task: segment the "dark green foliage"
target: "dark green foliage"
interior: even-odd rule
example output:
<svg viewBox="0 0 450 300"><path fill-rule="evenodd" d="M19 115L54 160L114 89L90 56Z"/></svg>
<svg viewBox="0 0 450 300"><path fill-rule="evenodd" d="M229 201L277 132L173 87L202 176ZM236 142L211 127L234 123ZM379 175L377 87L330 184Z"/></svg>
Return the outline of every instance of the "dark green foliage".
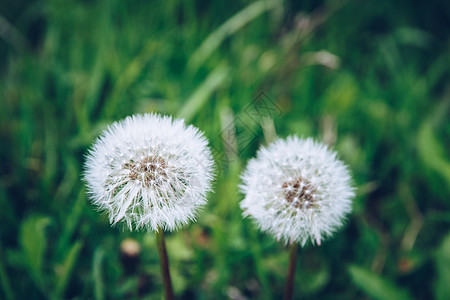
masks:
<svg viewBox="0 0 450 300"><path fill-rule="evenodd" d="M288 249L243 220L239 206L239 175L249 158L255 155L257 148L276 135L312 136L333 145L352 171L357 192L353 211L344 229L320 246L300 249L294 297L317 299L350 299L365 296L376 299L449 299L450 266L450 153L450 8L449 1L315 1L260 2L232 1L73 1L59 0L37 1L22 0L3 3L0 8L0 254L0 299L161 299L162 287L154 234L130 233L119 226L111 228L105 215L99 214L88 202L81 176L85 152L106 125L133 113L154 111L184 118L206 132L218 163L216 183L208 206L188 228L166 236L175 292L180 299L276 299L282 296L288 263ZM142 249L138 257L128 257L119 246L128 236L138 241ZM256 98L270 106L269 117L259 117Z"/></svg>

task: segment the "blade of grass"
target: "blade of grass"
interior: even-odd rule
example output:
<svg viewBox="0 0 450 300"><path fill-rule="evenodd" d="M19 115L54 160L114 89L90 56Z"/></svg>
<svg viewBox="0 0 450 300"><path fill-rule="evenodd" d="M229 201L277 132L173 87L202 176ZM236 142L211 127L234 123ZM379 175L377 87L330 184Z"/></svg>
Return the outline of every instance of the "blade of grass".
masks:
<svg viewBox="0 0 450 300"><path fill-rule="evenodd" d="M57 255L62 255L58 257L63 257L64 252L69 248L70 242L76 229L78 228L79 220L82 215L86 202L85 194L86 194L85 190L81 189L75 202L73 206L70 210L70 213L68 214L64 223L63 231L61 233L57 246Z"/></svg>
<svg viewBox="0 0 450 300"><path fill-rule="evenodd" d="M105 256L105 252L102 247L98 247L95 251L94 255L93 264L93 272L95 291L95 299L97 300L101 300L105 299L104 290L103 278L102 273L102 264Z"/></svg>
<svg viewBox="0 0 450 300"><path fill-rule="evenodd" d="M232 17L208 36L197 50L193 54L188 63L188 69L194 71L214 52L227 37L233 34L250 22L265 12L275 8L282 4L282 1L274 0L267 1L261 0L262 1L257 1L249 5Z"/></svg>
<svg viewBox="0 0 450 300"><path fill-rule="evenodd" d="M354 284L374 299L399 299L408 300L412 299L410 295L407 290L399 288L390 281L380 276L362 268L355 265L351 265L348 269Z"/></svg>
<svg viewBox="0 0 450 300"><path fill-rule="evenodd" d="M0 259L0 280L4 295L6 300L11 300L15 299L14 295L9 278L5 270L5 266L3 264L4 258ZM0 253L2 253L1 250Z"/></svg>
<svg viewBox="0 0 450 300"><path fill-rule="evenodd" d="M184 118L186 122L190 122L197 112L204 106L214 90L218 87L228 78L229 70L225 65L218 65L213 71L200 85L192 94L188 99L185 104L178 113L178 117Z"/></svg>
<svg viewBox="0 0 450 300"><path fill-rule="evenodd" d="M64 295L67 285L72 274L73 268L78 260L79 255L83 245L83 242L79 239L70 249L62 267L62 271L57 280L56 285L55 293L56 299L60 299Z"/></svg>
<svg viewBox="0 0 450 300"><path fill-rule="evenodd" d="M108 103L104 110L107 116L109 116L114 113L115 110L117 110L117 104L124 99L121 97L125 91L134 83L145 68L147 64L154 56L157 48L158 42L148 41L138 55L132 59L123 72L118 78L116 83L115 83L111 98Z"/></svg>
<svg viewBox="0 0 450 300"><path fill-rule="evenodd" d="M29 216L22 224L20 232L20 244L25 258L24 262L28 269L31 277L37 286L41 291L45 292L45 278L43 275L43 270L45 255L47 248L47 241L45 229L51 222L50 218L41 216Z"/></svg>
<svg viewBox="0 0 450 300"><path fill-rule="evenodd" d="M417 144L418 152L422 160L426 166L442 176L450 184L450 164L447 159L445 153L446 153L445 148L438 139L435 134L432 126L430 122L425 122L421 127L418 134L417 139Z"/></svg>
<svg viewBox="0 0 450 300"><path fill-rule="evenodd" d="M0 14L0 38L1 38L6 42L12 46L17 52L25 52L27 49L28 51L29 43L25 36L7 20L4 16Z"/></svg>

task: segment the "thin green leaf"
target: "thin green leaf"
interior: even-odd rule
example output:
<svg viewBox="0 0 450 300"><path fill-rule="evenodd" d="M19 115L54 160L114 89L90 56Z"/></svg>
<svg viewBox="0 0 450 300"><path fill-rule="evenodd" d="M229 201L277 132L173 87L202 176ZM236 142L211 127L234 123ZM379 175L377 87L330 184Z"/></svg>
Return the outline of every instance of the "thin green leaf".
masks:
<svg viewBox="0 0 450 300"><path fill-rule="evenodd" d="M15 298L14 295L13 291L11 287L10 281L5 269L5 267L3 263L4 259L0 259L0 280L1 286L3 290L4 294L6 300L11 300Z"/></svg>
<svg viewBox="0 0 450 300"><path fill-rule="evenodd" d="M73 268L78 259L81 249L83 245L82 241L79 240L71 247L63 264L61 269L61 273L58 276L56 284L55 294L56 298L61 298L64 294L68 283L72 273Z"/></svg>
<svg viewBox="0 0 450 300"><path fill-rule="evenodd" d="M436 254L435 262L437 270L437 280L435 284L435 288L434 290L436 299L441 300L448 299L450 292L450 284L449 286L450 278L450 234L447 235L442 244L438 250Z"/></svg>
<svg viewBox="0 0 450 300"><path fill-rule="evenodd" d="M450 164L448 160L444 155L445 151L442 145L438 140L433 132L433 129L431 123L427 122L422 125L422 126L418 134L418 140L417 144L418 148L418 152L426 166L433 170L439 174L450 184Z"/></svg>
<svg viewBox="0 0 450 300"><path fill-rule="evenodd" d="M215 89L223 83L228 77L229 71L228 66L220 65L213 70L213 71L192 94L181 109L178 115L178 117L184 118L186 122L190 122L197 112L204 106L211 95Z"/></svg>
<svg viewBox="0 0 450 300"><path fill-rule="evenodd" d="M105 255L105 251L100 247L98 247L95 251L94 255L93 264L93 272L95 291L95 299L97 300L101 300L105 299L104 290L103 275L102 266L104 259Z"/></svg>
<svg viewBox="0 0 450 300"><path fill-rule="evenodd" d="M227 37L233 34L250 22L265 12L271 10L283 3L280 1L274 0L268 1L262 0L260 1L256 1L245 8L232 17L208 36L197 50L193 54L188 64L188 69L195 69L199 67L220 45Z"/></svg>
<svg viewBox="0 0 450 300"><path fill-rule="evenodd" d="M42 271L43 262L47 244L45 233L45 229L50 222L50 218L39 216L31 216L25 220L22 224L20 232L20 242L25 260L25 263L29 271L32 278L40 289L42 289L44 284L44 277Z"/></svg>
<svg viewBox="0 0 450 300"><path fill-rule="evenodd" d="M392 282L358 266L353 265L348 268L350 273L353 283L362 290L368 295L375 299L383 300L387 299L406 300L413 299L407 291L396 286Z"/></svg>
<svg viewBox="0 0 450 300"><path fill-rule="evenodd" d="M63 257L64 252L69 248L71 242L70 241L72 238L75 231L76 230L86 202L85 194L85 190L81 189L78 194L78 196L72 208L67 212L69 213L65 223L58 242L57 249L58 257Z"/></svg>

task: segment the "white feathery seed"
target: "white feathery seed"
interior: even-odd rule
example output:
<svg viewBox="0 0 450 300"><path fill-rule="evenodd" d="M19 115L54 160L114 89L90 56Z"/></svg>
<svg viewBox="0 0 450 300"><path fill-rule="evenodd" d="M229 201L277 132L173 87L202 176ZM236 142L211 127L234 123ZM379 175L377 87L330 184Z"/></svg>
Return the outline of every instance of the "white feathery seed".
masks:
<svg viewBox="0 0 450 300"><path fill-rule="evenodd" d="M279 240L291 243L298 242L303 246L309 241L320 246L323 239L329 236L341 227L346 216L351 210L351 200L354 196L354 189L351 185L351 177L346 166L336 157L336 153L328 149L326 145L316 142L312 138L302 139L292 136L285 140L279 139L266 147L262 147L257 153L257 157L250 160L242 176L241 190L245 196L240 205L243 210L243 215L251 217L261 229L271 234Z"/></svg>
<svg viewBox="0 0 450 300"><path fill-rule="evenodd" d="M90 198L99 209L107 212L111 223L125 222L129 229L143 229L157 231L161 229L172 231L195 219L197 210L206 203L206 193L211 189L213 162L207 140L201 131L191 125L187 126L182 120L156 114L133 115L110 125L97 139L88 154L85 164L84 178Z"/></svg>

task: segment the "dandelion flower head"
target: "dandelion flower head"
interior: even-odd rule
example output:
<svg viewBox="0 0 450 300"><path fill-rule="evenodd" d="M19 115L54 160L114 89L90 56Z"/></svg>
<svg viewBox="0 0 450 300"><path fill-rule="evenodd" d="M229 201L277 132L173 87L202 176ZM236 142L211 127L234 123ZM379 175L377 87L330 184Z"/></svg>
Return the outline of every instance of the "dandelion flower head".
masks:
<svg viewBox="0 0 450 300"><path fill-rule="evenodd" d="M308 241L320 245L323 239L329 236L341 227L346 216L351 210L351 200L354 195L354 190L350 184L351 178L347 167L336 157L336 153L330 150L326 146L311 139L300 139L296 137L290 137L285 140L280 139L274 142L267 147L263 147L257 152L257 157L250 160L247 167L242 176L242 182L241 189L245 196L240 205L243 210L243 214L252 218L261 229L286 242L299 242L303 247Z"/></svg>
<svg viewBox="0 0 450 300"><path fill-rule="evenodd" d="M211 188L213 162L207 140L197 128L185 125L184 121L156 114L133 115L112 124L97 139L89 152L86 160L84 177L90 198L99 210L106 211L112 224L123 222L131 229L144 229L158 231L159 229L174 230L194 219L198 209L206 203L206 194Z"/></svg>

